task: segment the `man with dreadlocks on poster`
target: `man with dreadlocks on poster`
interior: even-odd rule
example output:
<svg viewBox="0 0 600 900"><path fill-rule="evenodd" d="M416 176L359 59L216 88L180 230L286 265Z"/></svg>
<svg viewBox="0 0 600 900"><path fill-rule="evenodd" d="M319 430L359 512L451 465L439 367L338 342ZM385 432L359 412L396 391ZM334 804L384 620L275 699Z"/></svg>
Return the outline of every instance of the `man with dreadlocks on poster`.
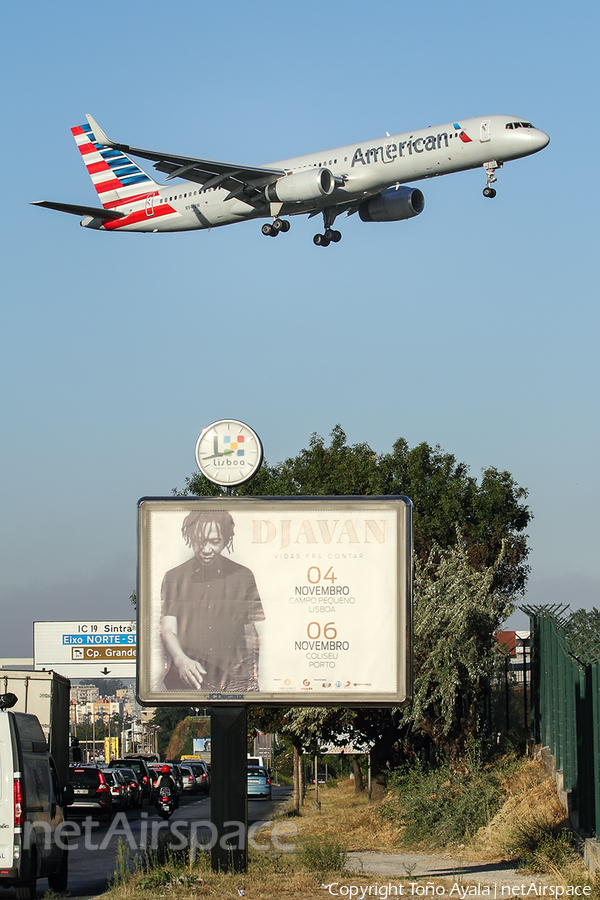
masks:
<svg viewBox="0 0 600 900"><path fill-rule="evenodd" d="M192 512L183 521L182 536L194 553L193 557L165 574L162 584L162 641L172 665L163 680L167 690L192 690L240 692L258 691L258 653L259 641L255 623L265 618L253 573L247 568L222 555L224 550L233 551L234 522L229 512L206 509Z"/></svg>

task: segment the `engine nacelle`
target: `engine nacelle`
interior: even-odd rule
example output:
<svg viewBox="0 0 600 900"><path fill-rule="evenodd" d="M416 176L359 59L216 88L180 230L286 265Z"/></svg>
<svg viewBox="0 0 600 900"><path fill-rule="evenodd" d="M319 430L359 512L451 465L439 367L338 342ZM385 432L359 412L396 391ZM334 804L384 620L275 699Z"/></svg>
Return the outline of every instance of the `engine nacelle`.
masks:
<svg viewBox="0 0 600 900"><path fill-rule="evenodd" d="M359 216L363 222L379 222L398 221L411 218L420 214L424 208L424 195L419 189L405 186L398 186L389 188L372 198L362 203L359 209Z"/></svg>
<svg viewBox="0 0 600 900"><path fill-rule="evenodd" d="M334 191L336 184L334 177L330 170L326 168L313 168L306 171L288 175L267 186L265 192L268 202L299 202L314 200L329 195Z"/></svg>

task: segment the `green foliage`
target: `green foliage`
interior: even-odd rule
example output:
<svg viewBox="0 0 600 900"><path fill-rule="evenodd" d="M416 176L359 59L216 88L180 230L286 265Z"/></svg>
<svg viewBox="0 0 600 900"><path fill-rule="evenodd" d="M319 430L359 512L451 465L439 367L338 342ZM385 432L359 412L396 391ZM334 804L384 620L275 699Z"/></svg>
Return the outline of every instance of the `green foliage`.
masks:
<svg viewBox="0 0 600 900"><path fill-rule="evenodd" d="M434 768L418 763L403 767L393 773L390 782L393 795L381 808L381 814L399 827L399 841L402 845L414 847L424 845L430 848L462 843L472 837L480 827L486 826L500 807L503 795L500 785L500 774L497 770L482 768L470 771L466 768L454 772L447 766Z"/></svg>
<svg viewBox="0 0 600 900"><path fill-rule="evenodd" d="M371 760L376 784L382 787L387 770L420 747L439 748L451 755L461 751L469 736L477 732L493 671L493 635L524 588L529 571L527 537L525 530L532 516L525 502L528 493L506 472L488 466L479 481L469 474L469 467L441 449L422 443L411 449L403 438L396 440L390 453L376 454L367 443L349 445L342 427L335 425L328 447L321 435L313 434L306 449L276 465L264 464L254 480L232 491L237 495L282 496L407 495L414 503L414 544L417 563L415 603L415 651L416 671L415 702L412 710L264 710L253 713L252 726L288 735L294 746L314 750L319 743L346 732L353 739L372 742ZM224 491L197 474L187 479L184 491L174 491L175 495L222 496Z"/></svg>
<svg viewBox="0 0 600 900"><path fill-rule="evenodd" d="M306 869L312 872L322 873L331 872L342 872L345 868L347 857L347 851L341 842L337 839L322 835L304 837L296 851L296 857L299 863Z"/></svg>
<svg viewBox="0 0 600 900"><path fill-rule="evenodd" d="M171 734L165 750L166 758L174 760L179 759L184 755L188 755L193 753L193 744L194 738L204 738L210 736L210 720L203 717L199 718L189 715L177 723Z"/></svg>
<svg viewBox="0 0 600 900"><path fill-rule="evenodd" d="M580 609L570 613L565 625L565 633L572 653L580 660L585 663L590 663L600 659L600 611L594 607L590 610Z"/></svg>
<svg viewBox="0 0 600 900"><path fill-rule="evenodd" d="M492 566L475 569L470 562L466 543L459 532L455 546L443 551L434 546L426 563L416 560L414 625L415 647L415 686L412 706L406 717L413 727L420 727L449 755L455 754L457 743L472 739L479 733L483 705L489 694L489 683L497 655L497 645L494 635L512 609L502 591L494 588L495 576L503 561L503 551Z"/></svg>
<svg viewBox="0 0 600 900"><path fill-rule="evenodd" d="M344 430L337 424L332 430L330 446L316 433L311 436L308 448L274 466L265 463L252 481L233 490L236 495L305 496L381 495L404 494L414 503L414 539L416 556L425 562L435 544L444 549L455 544L457 524L468 549L469 560L475 568L489 567L497 560L504 542L503 562L495 571L495 587L510 597L523 591L529 570L526 562L529 550L524 532L532 516L524 502L528 492L516 483L510 474L490 466L483 471L480 483L470 475L467 464L458 462L454 456L424 442L411 449L402 437L396 441L390 453L376 454L366 442L348 446ZM225 492L198 473L186 479L185 489L173 491L176 496L223 496Z"/></svg>
<svg viewBox="0 0 600 900"><path fill-rule="evenodd" d="M112 679L100 678L98 679L90 678L81 679L80 684L83 685L92 685L98 688L101 696L105 697L114 696L116 695L116 691L125 689L126 686L121 679Z"/></svg>
<svg viewBox="0 0 600 900"><path fill-rule="evenodd" d="M529 819L516 823L512 831L510 852L519 859L521 869L531 874L540 874L567 868L579 859L575 845L574 833L566 829L554 830L545 822L537 822L534 816Z"/></svg>
<svg viewBox="0 0 600 900"><path fill-rule="evenodd" d="M158 743L158 750L161 755L165 754L172 735L178 723L184 720L190 713L190 707L158 707L155 711L153 719L153 724L161 727L157 737Z"/></svg>
<svg viewBox="0 0 600 900"><path fill-rule="evenodd" d="M120 837L117 844L117 850L115 860L115 870L110 885L114 887L126 881L130 873L129 850L127 842Z"/></svg>

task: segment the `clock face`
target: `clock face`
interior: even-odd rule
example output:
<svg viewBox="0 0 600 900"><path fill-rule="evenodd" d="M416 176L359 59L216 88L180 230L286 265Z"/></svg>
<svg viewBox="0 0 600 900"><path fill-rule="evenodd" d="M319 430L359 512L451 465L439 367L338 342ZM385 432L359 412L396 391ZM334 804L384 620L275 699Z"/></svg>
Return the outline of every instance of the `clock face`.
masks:
<svg viewBox="0 0 600 900"><path fill-rule="evenodd" d="M263 456L262 444L257 434L248 426L238 420L220 420L205 428L198 439L195 452L196 462L202 474L215 484L222 486L233 486L241 484L250 479L260 468Z"/></svg>

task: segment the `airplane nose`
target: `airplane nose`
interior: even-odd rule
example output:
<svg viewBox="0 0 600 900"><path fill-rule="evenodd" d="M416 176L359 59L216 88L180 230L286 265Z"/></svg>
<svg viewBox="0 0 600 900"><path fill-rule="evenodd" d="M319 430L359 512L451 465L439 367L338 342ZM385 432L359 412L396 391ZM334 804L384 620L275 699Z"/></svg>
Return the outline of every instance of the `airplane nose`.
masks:
<svg viewBox="0 0 600 900"><path fill-rule="evenodd" d="M537 152L547 146L550 140L550 136L538 129L530 131L530 135L533 140Z"/></svg>

